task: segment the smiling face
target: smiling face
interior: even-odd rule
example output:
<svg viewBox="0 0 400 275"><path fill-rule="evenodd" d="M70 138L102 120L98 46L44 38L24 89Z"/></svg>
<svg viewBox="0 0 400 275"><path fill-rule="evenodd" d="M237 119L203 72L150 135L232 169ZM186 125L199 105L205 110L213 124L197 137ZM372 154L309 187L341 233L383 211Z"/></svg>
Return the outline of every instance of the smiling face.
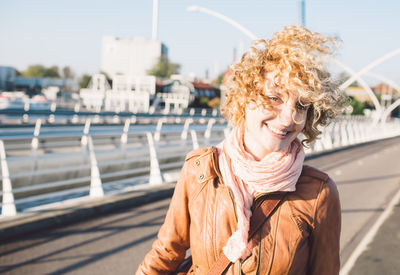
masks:
<svg viewBox="0 0 400 275"><path fill-rule="evenodd" d="M300 103L298 93L294 91L287 93L282 92L279 87L274 87L267 74L265 86L265 93L271 104L272 110L267 109L253 103L249 103L246 109L245 131L244 138L245 147L255 158L259 160L265 157L270 152L282 151L287 152L291 143L295 140L299 133L303 130L306 121L309 102L304 102Z"/></svg>

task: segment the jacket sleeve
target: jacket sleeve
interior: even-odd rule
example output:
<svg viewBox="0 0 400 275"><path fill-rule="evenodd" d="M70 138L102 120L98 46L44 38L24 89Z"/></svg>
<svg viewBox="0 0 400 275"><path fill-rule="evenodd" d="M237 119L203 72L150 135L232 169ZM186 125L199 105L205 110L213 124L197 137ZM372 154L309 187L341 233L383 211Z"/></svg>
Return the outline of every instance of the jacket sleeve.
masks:
<svg viewBox="0 0 400 275"><path fill-rule="evenodd" d="M340 250L341 211L338 191L334 182L329 178L326 183L322 185L315 207L314 216L314 227L311 236L310 252L309 273L307 274L321 274L328 275L339 274L340 266L340 260L339 256Z"/></svg>
<svg viewBox="0 0 400 275"><path fill-rule="evenodd" d="M177 267L183 260L190 245L189 241L189 233L190 217L188 209L188 195L186 182L188 173L191 173L185 171L189 169L189 163L186 161L183 167L178 181L175 188L165 220L158 233L157 240L154 241L151 251L147 254L137 270L136 275L143 274L168 274L177 269Z"/></svg>

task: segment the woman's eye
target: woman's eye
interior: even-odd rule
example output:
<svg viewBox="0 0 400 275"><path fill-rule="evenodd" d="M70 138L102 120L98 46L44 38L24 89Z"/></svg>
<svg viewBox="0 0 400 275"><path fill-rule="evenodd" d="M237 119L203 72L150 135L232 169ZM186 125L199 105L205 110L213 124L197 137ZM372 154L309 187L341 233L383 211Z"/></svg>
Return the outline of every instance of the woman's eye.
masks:
<svg viewBox="0 0 400 275"><path fill-rule="evenodd" d="M279 98L275 96L269 96L268 98L273 101L276 102L280 101L279 100Z"/></svg>
<svg viewBox="0 0 400 275"><path fill-rule="evenodd" d="M303 110L301 111L306 110L308 109L308 107L303 105L299 103L296 103L296 108L299 110Z"/></svg>

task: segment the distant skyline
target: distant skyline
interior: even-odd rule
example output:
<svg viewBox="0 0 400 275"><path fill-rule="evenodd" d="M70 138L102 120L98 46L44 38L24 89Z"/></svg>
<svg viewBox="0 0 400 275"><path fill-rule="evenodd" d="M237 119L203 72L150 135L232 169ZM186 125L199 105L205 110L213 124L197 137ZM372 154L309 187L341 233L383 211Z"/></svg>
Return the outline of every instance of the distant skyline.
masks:
<svg viewBox="0 0 400 275"><path fill-rule="evenodd" d="M61 68L67 65L79 76L84 73L91 74L99 72L101 61L101 41L103 36L110 35L122 38L130 38L141 36L151 40L152 30L152 0L115 0L111 1L95 0L0 0L0 66L14 66L19 70L25 70L28 65L41 64L48 66L56 65ZM210 76L215 77L217 73L223 72L232 61L234 49L239 53L242 46L246 50L252 42L245 35L225 22L204 13L186 11L188 6L197 5L224 14L241 24L259 37L268 39L272 33L281 30L285 25L301 23L300 0L263 1L251 0L244 1L234 0L230 1L226 0L213 1L209 0L159 0L158 38L168 46L170 61L181 64L181 73L185 75L192 73L203 78L207 69ZM306 0L306 25L310 30L339 37L343 41L336 58L356 71L378 58L400 47L400 1L376 0L329 0ZM400 55L371 70L400 84ZM343 71L333 65L333 71ZM372 78L364 77L370 83Z"/></svg>

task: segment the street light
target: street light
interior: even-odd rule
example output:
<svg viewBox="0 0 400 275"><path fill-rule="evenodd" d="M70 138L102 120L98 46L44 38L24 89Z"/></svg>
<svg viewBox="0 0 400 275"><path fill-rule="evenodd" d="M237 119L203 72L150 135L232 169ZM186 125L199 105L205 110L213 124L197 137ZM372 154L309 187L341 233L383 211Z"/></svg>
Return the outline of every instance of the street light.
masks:
<svg viewBox="0 0 400 275"><path fill-rule="evenodd" d="M254 40L260 39L257 36L238 23L232 19L226 16L214 11L198 6L189 6L186 10L193 12L203 12L215 17L216 17L226 22L234 27L238 29L251 39Z"/></svg>

